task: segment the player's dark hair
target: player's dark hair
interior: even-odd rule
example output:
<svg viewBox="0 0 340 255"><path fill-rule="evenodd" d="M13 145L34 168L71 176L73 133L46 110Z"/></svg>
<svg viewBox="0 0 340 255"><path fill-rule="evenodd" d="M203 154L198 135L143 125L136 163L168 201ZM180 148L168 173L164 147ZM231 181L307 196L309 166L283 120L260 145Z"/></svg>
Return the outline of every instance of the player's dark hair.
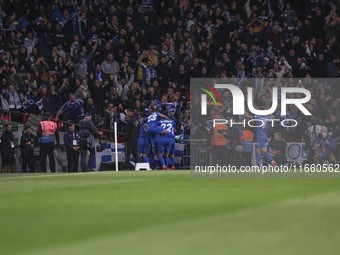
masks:
<svg viewBox="0 0 340 255"><path fill-rule="evenodd" d="M169 114L168 110L166 110L162 112L163 115L168 116Z"/></svg>

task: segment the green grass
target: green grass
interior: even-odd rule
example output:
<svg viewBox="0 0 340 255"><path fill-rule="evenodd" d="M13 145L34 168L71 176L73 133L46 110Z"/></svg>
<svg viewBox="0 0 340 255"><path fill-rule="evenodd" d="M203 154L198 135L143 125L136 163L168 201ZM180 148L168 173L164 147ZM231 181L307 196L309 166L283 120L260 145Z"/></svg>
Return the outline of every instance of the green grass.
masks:
<svg viewBox="0 0 340 255"><path fill-rule="evenodd" d="M85 255L102 254L158 254L162 255L187 254L224 254L240 255L295 254L339 254L340 222L340 179L192 179L188 171L132 171L128 172L106 172L77 174L23 175L0 175L0 254L30 254L34 255L59 254Z"/></svg>

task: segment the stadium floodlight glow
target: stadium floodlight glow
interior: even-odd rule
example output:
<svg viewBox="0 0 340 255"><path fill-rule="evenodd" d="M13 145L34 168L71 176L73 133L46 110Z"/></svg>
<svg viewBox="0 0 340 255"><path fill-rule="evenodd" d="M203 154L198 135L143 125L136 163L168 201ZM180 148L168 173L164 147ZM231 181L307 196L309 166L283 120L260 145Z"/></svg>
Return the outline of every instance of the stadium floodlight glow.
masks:
<svg viewBox="0 0 340 255"><path fill-rule="evenodd" d="M286 111L288 103L294 105L305 115L309 116L313 115L302 105L308 102L311 98L311 94L309 90L303 88L281 87L281 116L286 116ZM241 89L234 85L228 84L215 84L213 88L220 89L228 89L232 95L233 99L233 115L245 115L244 104L245 100L243 92ZM277 109L278 101L278 88L275 87L271 90L273 91L272 100L272 105L270 109L264 110L259 110L254 108L253 101L253 93L252 88L247 87L247 104L249 109L252 114L257 115L269 115L273 113ZM202 94L201 103L201 115L207 115L207 98L206 94ZM305 98L287 98L287 93L298 93L305 94Z"/></svg>

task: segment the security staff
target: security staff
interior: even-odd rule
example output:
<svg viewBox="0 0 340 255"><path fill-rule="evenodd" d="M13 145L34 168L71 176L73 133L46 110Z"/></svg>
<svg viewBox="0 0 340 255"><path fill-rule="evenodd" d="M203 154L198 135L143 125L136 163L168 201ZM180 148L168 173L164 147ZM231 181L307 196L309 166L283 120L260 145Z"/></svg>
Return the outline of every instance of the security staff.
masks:
<svg viewBox="0 0 340 255"><path fill-rule="evenodd" d="M101 132L97 129L92 120L92 117L90 113L86 113L84 119L79 122L80 132L80 146L81 162L81 166L82 172L91 171L93 171L92 167L94 162L95 156L95 143L93 134L101 134ZM86 154L89 150L90 154L88 162L87 167L86 169Z"/></svg>
<svg viewBox="0 0 340 255"><path fill-rule="evenodd" d="M215 126L216 127L212 126L209 130L207 138L207 141L210 142L211 147L212 159L213 164L217 165L220 161L221 166L226 166L230 163L231 151L231 145L227 138L228 132L228 126L225 124L216 123ZM223 119L223 116L219 117L220 116L216 116L216 119Z"/></svg>
<svg viewBox="0 0 340 255"><path fill-rule="evenodd" d="M31 132L31 126L26 124L25 128L25 132L22 134L20 142L21 152L21 156L23 164L23 172L28 172L33 171L34 146L35 138L35 137Z"/></svg>
<svg viewBox="0 0 340 255"><path fill-rule="evenodd" d="M49 158L51 172L56 172L56 169L54 156L54 152L55 140L57 143L56 142L56 147L58 150L60 143L59 138L59 134L57 129L57 125L55 122L51 121L51 113L47 112L44 115L44 121L40 122L38 129L36 138L35 145L39 144L40 146L41 169L42 172L46 172L46 161L47 155Z"/></svg>
<svg viewBox="0 0 340 255"><path fill-rule="evenodd" d="M68 172L78 172L79 152L79 141L80 137L79 133L75 130L75 124L71 123L68 128L64 135L64 143L66 148L68 164Z"/></svg>
<svg viewBox="0 0 340 255"><path fill-rule="evenodd" d="M243 156L244 164L247 166L251 166L251 159L253 151L253 145L254 135L250 130L244 129L243 132L244 137L245 145Z"/></svg>
<svg viewBox="0 0 340 255"><path fill-rule="evenodd" d="M2 173L6 173L6 166L7 168L7 173L11 173L12 167L15 163L14 153L15 145L14 140L14 136L12 133L12 125L10 124L6 124L5 129L6 129L3 133L1 139L1 147L2 167Z"/></svg>
<svg viewBox="0 0 340 255"><path fill-rule="evenodd" d="M231 141L232 145L231 144L232 148L231 153L233 160L233 164L239 168L241 165L244 148L245 144L243 132L239 126L234 124L236 119L230 118L228 122L229 132L227 136L227 138Z"/></svg>
<svg viewBox="0 0 340 255"><path fill-rule="evenodd" d="M130 159L131 152L132 154L136 163L137 161L138 163L137 146L139 137L140 129L140 123L138 119L134 114L132 109L128 109L127 111L126 109L126 115L128 118L125 125L125 131L122 143L122 145L125 145L126 158L125 162L126 166L128 166Z"/></svg>

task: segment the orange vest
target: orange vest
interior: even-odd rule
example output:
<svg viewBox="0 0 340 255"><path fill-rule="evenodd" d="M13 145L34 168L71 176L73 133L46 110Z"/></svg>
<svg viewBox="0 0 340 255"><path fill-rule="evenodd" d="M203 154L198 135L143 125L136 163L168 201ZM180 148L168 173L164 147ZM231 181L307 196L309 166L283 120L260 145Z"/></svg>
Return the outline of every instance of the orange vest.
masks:
<svg viewBox="0 0 340 255"><path fill-rule="evenodd" d="M54 135L56 130L57 130L57 126L55 122L51 121L44 121L39 124L41 124L42 134L45 135Z"/></svg>
<svg viewBox="0 0 340 255"><path fill-rule="evenodd" d="M254 136L252 132L248 130L243 130L243 134L244 138L245 141L249 141L253 142L253 138Z"/></svg>
<svg viewBox="0 0 340 255"><path fill-rule="evenodd" d="M40 122L40 123L42 131L42 135L40 139L42 140L46 140L43 142L54 142L55 138L55 133L57 129L57 125L55 122L51 121L44 121Z"/></svg>
<svg viewBox="0 0 340 255"><path fill-rule="evenodd" d="M216 124L215 127L211 127L214 128L214 133L212 138L211 139L211 146L217 145L218 146L223 146L227 144L227 138L223 137L225 136L221 134L223 133L219 133L218 130L226 130L224 131L228 132L228 126L225 124Z"/></svg>

